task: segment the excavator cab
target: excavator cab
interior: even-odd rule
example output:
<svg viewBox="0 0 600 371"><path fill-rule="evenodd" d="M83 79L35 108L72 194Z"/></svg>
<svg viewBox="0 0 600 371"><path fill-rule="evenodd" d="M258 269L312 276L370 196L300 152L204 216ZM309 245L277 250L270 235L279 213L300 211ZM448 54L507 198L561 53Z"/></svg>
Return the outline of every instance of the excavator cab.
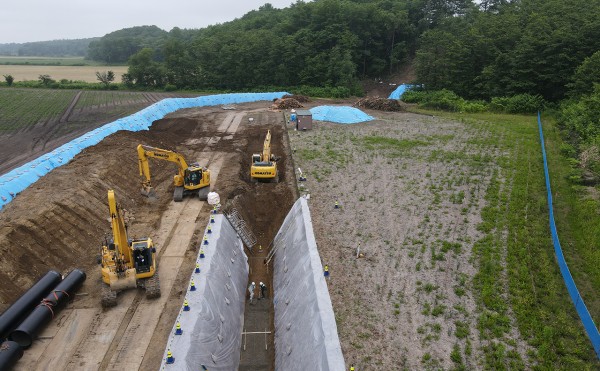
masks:
<svg viewBox="0 0 600 371"><path fill-rule="evenodd" d="M133 242L133 251L134 263L136 270L137 274L143 273L150 272L152 265L152 250L148 246L147 241Z"/></svg>
<svg viewBox="0 0 600 371"><path fill-rule="evenodd" d="M193 168L191 167L185 170L185 177L184 177L186 186L187 185L195 186L199 185L202 180L202 169L200 168Z"/></svg>

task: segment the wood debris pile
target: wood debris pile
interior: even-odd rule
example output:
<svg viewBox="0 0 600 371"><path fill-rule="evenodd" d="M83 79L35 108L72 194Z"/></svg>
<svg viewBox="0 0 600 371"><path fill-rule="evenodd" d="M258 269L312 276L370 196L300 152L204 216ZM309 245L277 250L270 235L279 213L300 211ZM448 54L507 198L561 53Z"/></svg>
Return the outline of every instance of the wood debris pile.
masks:
<svg viewBox="0 0 600 371"><path fill-rule="evenodd" d="M366 97L359 100L352 105L355 107L365 108L370 109L384 111L401 111L403 110L397 100L390 99L377 97Z"/></svg>
<svg viewBox="0 0 600 371"><path fill-rule="evenodd" d="M310 102L310 98L308 96L300 95L285 95L281 98L285 99L288 98L292 98L296 100L301 103L305 103Z"/></svg>
<svg viewBox="0 0 600 371"><path fill-rule="evenodd" d="M296 99L292 98L284 98L280 99L275 99L274 102L271 107L273 109L286 109L299 108L303 108L303 104L302 106Z"/></svg>

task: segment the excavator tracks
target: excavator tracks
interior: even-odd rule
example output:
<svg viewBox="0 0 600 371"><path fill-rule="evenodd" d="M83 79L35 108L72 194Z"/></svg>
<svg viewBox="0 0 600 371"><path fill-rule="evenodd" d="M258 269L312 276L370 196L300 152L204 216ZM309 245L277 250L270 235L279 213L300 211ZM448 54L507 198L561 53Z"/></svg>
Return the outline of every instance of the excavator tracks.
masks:
<svg viewBox="0 0 600 371"><path fill-rule="evenodd" d="M148 299L152 299L157 298L161 296L160 285L158 274L158 272L154 272L156 273L150 278L146 279L144 284L146 292L146 296Z"/></svg>
<svg viewBox="0 0 600 371"><path fill-rule="evenodd" d="M112 290L108 287L107 288L106 286L102 288L102 294L101 303L103 308L107 308L116 306L117 304L117 292Z"/></svg>

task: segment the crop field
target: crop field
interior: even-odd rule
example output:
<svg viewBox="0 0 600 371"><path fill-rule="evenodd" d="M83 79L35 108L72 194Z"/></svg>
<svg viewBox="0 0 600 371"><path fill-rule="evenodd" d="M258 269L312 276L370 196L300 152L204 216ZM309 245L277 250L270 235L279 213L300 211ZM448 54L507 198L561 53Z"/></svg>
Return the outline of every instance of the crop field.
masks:
<svg viewBox="0 0 600 371"><path fill-rule="evenodd" d="M0 65L51 65L74 66L90 66L101 65L101 63L89 60L86 60L82 57L55 57L57 58L49 57L21 56L0 56Z"/></svg>
<svg viewBox="0 0 600 371"><path fill-rule="evenodd" d="M60 114L67 109L70 103L76 95L76 91L62 90L55 90L51 91L39 89L0 89L0 132L5 133L17 131L25 127L34 125L39 122L47 120Z"/></svg>
<svg viewBox="0 0 600 371"><path fill-rule="evenodd" d="M125 105L135 103L143 103L147 101L147 97L143 93L131 92L103 91L105 92L89 91L83 91L74 109L80 109L90 107L94 107L114 105Z"/></svg>
<svg viewBox="0 0 600 371"><path fill-rule="evenodd" d="M48 75L53 79L58 81L64 79L76 81L93 82L98 82L95 72L99 72L111 70L115 73L115 80L120 81L121 75L127 72L127 66L52 66L30 65L0 65L0 76L7 75L12 75L15 81L25 81L38 80L40 75Z"/></svg>
<svg viewBox="0 0 600 371"><path fill-rule="evenodd" d="M173 97L196 96L192 94L157 93L111 91L88 91L43 89L0 88L0 173L6 172L44 153L48 152L74 138L107 123L136 112L162 99ZM14 152L11 147L21 148L18 152Z"/></svg>

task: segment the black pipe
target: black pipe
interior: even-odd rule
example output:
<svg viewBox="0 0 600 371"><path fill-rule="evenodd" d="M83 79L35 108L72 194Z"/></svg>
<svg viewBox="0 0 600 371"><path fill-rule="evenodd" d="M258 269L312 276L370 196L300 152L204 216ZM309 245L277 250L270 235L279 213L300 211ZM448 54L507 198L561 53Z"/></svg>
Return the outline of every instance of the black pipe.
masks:
<svg viewBox="0 0 600 371"><path fill-rule="evenodd" d="M50 292L33 311L10 335L10 339L16 342L23 348L28 348L32 343L34 339L47 323L52 320L57 310L63 306L74 297L74 293L86 279L85 273L79 269L75 269L66 276L61 283Z"/></svg>
<svg viewBox="0 0 600 371"><path fill-rule="evenodd" d="M5 341L0 346L0 370L10 370L23 355L24 351L19 345L18 343L11 341Z"/></svg>
<svg viewBox="0 0 600 371"><path fill-rule="evenodd" d="M8 336L11 330L15 329L19 324L35 307L57 284L61 282L62 278L61 274L53 270L48 272L40 279L4 312L0 317L0 341Z"/></svg>

